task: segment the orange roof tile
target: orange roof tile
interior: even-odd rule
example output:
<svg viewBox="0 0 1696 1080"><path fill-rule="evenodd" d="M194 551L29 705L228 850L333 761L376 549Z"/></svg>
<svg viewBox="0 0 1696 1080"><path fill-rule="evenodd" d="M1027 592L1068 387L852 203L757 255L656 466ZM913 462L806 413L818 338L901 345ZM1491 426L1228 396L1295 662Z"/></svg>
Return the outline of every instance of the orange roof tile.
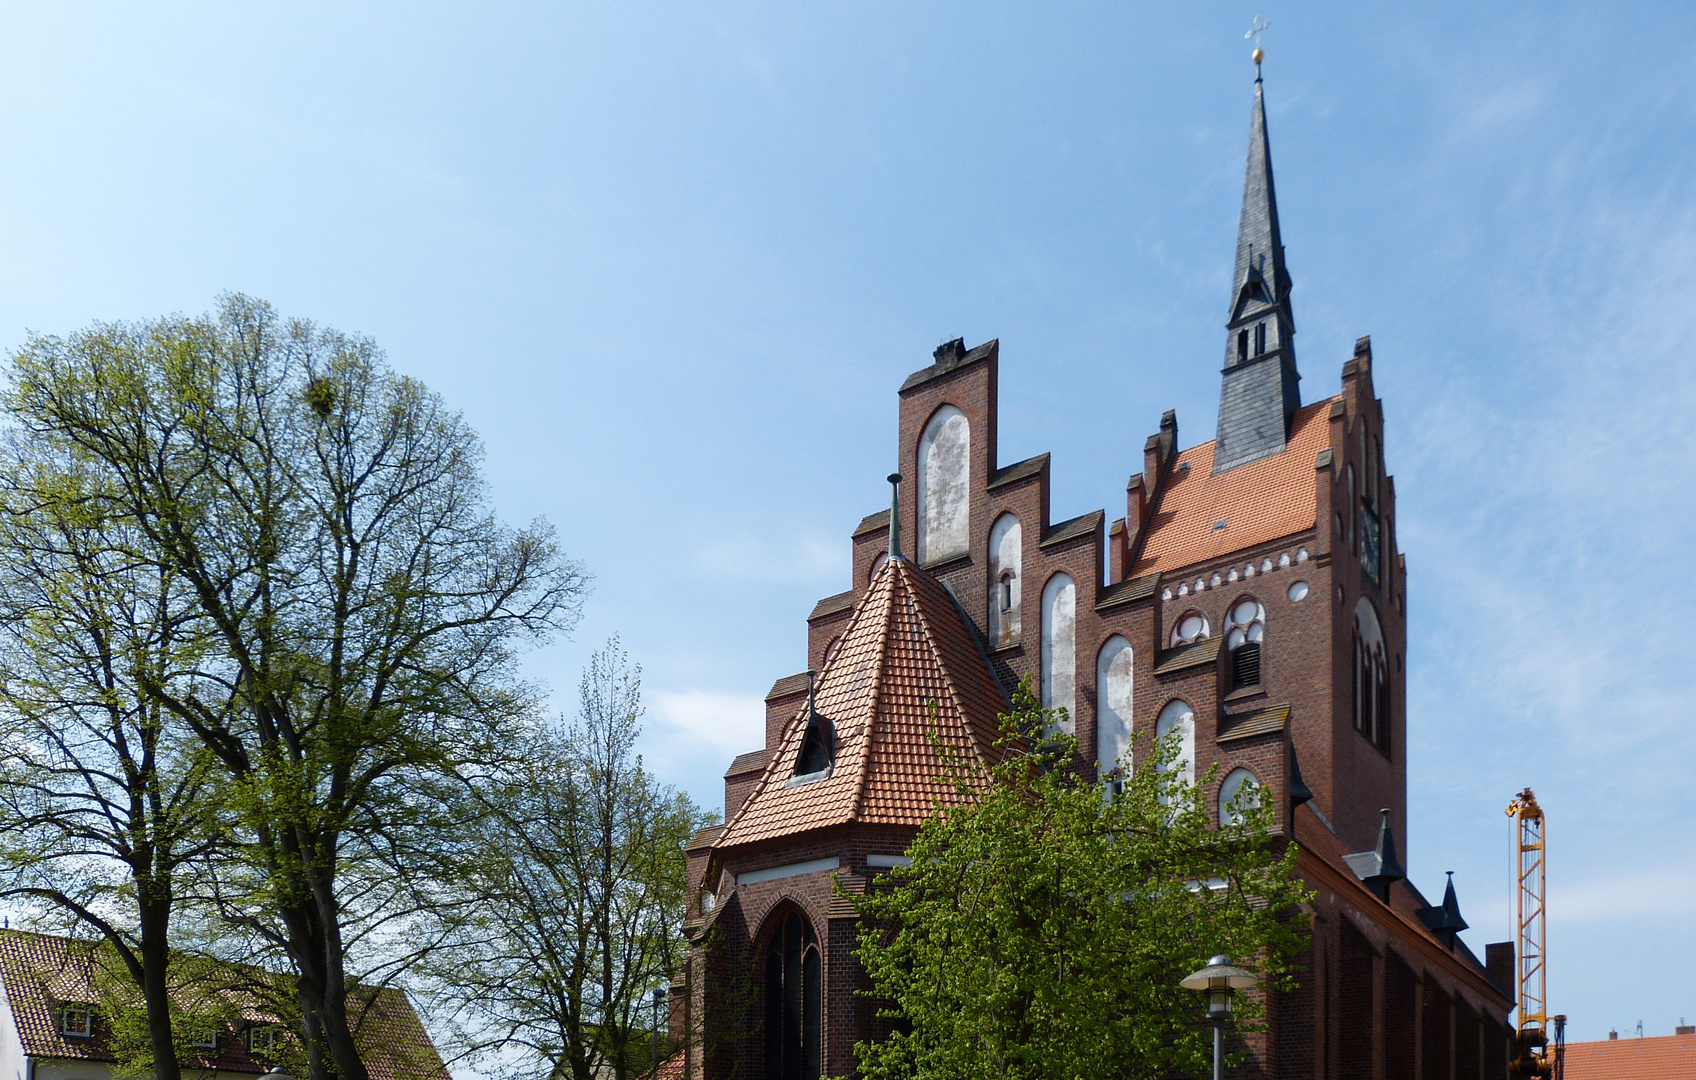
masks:
<svg viewBox="0 0 1696 1080"><path fill-rule="evenodd" d="M804 705L790 721L760 781L714 846L721 849L849 822L918 825L938 803L949 804L958 798L952 787L938 777L943 767L929 737L932 731L971 761L986 762L998 733L998 715L1007 709L1007 699L952 597L931 577L906 560L892 560L881 569L854 612L839 647L817 679L817 709L835 725L836 753L830 775L801 785L788 786L809 718Z"/></svg>
<svg viewBox="0 0 1696 1080"><path fill-rule="evenodd" d="M1291 437L1282 453L1213 476L1214 441L1203 443L1182 452L1160 498L1132 576L1162 571L1167 573L1312 528L1315 523L1317 454L1329 445L1329 410L1332 398L1303 407L1295 416Z"/></svg>
<svg viewBox="0 0 1696 1080"><path fill-rule="evenodd" d="M60 1005L96 1006L93 943L17 930L0 930L0 977L26 1056L49 1059L114 1061L102 1021L96 1020L93 1037L81 1038L62 1035L55 1015ZM390 988L379 991L361 1017L358 1002L349 1002L357 1024L356 1039L372 1080L449 1080L449 1073L403 992ZM278 1020L253 989L255 979L276 983L287 994L292 980L250 965L229 964L231 984L219 993L240 1011L243 1021L274 1023ZM249 1056L241 1033L227 1030L219 1037L215 1053L182 1060L185 1067L257 1074L266 1072L271 1065Z"/></svg>
<svg viewBox="0 0 1696 1080"><path fill-rule="evenodd" d="M1696 1035L1665 1036L1568 1043L1564 1053L1564 1074L1567 1080L1696 1080Z"/></svg>

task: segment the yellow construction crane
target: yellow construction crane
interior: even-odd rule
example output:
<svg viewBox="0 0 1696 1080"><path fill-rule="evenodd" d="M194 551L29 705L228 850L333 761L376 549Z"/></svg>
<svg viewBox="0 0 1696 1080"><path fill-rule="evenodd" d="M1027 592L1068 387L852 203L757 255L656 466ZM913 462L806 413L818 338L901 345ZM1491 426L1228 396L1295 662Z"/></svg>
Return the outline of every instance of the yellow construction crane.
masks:
<svg viewBox="0 0 1696 1080"><path fill-rule="evenodd" d="M1550 1016L1547 1010L1545 948L1545 894L1546 876L1545 819L1531 788L1523 789L1506 808L1507 815L1516 818L1515 859L1516 893L1515 918L1515 953L1518 1011L1518 1027L1514 1057L1508 1068L1512 1076L1560 1079L1564 1045L1565 1015ZM1552 1021L1556 1033L1551 1047L1548 1029Z"/></svg>

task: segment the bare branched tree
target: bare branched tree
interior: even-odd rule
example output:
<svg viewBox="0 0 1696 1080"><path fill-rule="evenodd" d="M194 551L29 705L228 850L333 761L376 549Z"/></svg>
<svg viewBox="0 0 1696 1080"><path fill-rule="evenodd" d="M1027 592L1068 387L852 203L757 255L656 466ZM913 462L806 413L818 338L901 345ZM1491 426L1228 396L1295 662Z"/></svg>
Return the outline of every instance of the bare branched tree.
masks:
<svg viewBox="0 0 1696 1080"><path fill-rule="evenodd" d="M650 1064L648 993L669 985L682 960L686 878L684 846L692 831L709 820L686 796L656 781L635 751L640 715L640 668L629 663L616 638L592 658L582 679L580 712L574 723L540 735L527 754L524 766L481 790L489 818L486 851L467 887L484 900L478 920L463 927L454 950L438 953L440 983L472 1050L503 1051L500 1059L516 1075L587 1080L608 1071L620 1080L641 1074Z"/></svg>

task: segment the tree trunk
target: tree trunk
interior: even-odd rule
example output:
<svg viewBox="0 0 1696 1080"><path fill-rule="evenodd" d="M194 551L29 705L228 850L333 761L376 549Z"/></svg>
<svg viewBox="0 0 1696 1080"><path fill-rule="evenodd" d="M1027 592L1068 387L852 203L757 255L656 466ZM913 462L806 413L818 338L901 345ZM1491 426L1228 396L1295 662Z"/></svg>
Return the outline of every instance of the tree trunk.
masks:
<svg viewBox="0 0 1696 1080"><path fill-rule="evenodd" d="M170 910L170 897L149 897L149 884L145 878L137 882L143 991L153 1066L154 1080L180 1080L181 1074L175 1051L170 1010L168 921Z"/></svg>

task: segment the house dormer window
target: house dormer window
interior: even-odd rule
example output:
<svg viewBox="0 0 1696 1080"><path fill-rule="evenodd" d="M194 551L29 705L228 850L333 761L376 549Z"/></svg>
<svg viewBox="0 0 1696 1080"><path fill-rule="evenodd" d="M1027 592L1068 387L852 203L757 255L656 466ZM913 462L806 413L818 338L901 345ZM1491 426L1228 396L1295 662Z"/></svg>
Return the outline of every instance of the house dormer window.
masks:
<svg viewBox="0 0 1696 1080"><path fill-rule="evenodd" d="M250 1054L261 1056L269 1056L275 1053L280 1040L278 1027L268 1025L252 1025L247 1032L247 1041Z"/></svg>
<svg viewBox="0 0 1696 1080"><path fill-rule="evenodd" d="M63 1035L79 1038L88 1038L93 1036L93 1013L91 1009L80 1007L66 1007L60 1010L59 1021L59 1029Z"/></svg>

